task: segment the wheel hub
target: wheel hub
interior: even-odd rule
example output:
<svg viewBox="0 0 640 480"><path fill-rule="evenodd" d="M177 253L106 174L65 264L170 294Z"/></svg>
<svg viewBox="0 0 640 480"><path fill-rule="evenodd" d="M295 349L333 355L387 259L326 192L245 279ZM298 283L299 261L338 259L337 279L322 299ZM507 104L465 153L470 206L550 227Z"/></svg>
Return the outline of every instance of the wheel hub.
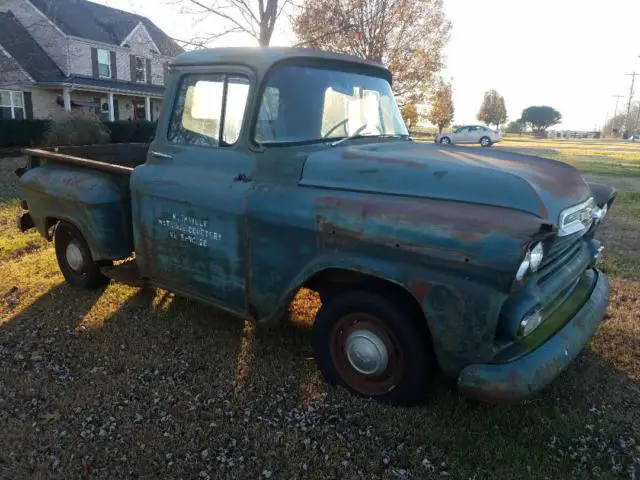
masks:
<svg viewBox="0 0 640 480"><path fill-rule="evenodd" d="M369 330L354 330L347 338L345 344L345 353L350 364L355 370L364 375L374 376L378 376L382 374L386 371L389 360L389 354L387 348L382 340L376 334Z"/></svg>
<svg viewBox="0 0 640 480"><path fill-rule="evenodd" d="M77 272L81 270L83 265L83 257L82 252L80 248L76 242L72 242L67 246L65 255L67 262L72 269Z"/></svg>

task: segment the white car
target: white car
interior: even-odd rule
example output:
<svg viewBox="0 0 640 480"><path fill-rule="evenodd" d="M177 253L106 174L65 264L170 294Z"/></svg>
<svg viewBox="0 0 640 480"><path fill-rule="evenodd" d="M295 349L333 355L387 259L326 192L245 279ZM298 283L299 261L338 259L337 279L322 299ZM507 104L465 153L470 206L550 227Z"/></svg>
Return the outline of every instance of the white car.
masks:
<svg viewBox="0 0 640 480"><path fill-rule="evenodd" d="M472 125L470 126L463 126L450 133L443 133L436 135L435 140L436 143L447 144L479 144L483 147L489 147L502 139L502 134L487 127Z"/></svg>

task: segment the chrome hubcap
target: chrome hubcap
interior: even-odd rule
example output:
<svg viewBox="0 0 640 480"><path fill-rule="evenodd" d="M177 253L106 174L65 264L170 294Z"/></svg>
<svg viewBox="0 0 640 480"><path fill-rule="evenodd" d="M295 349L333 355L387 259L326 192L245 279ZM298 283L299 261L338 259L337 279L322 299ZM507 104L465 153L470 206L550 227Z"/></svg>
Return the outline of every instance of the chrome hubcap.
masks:
<svg viewBox="0 0 640 480"><path fill-rule="evenodd" d="M482 145L485 146L489 144L487 143L489 143L487 139L483 139L482 141Z"/></svg>
<svg viewBox="0 0 640 480"><path fill-rule="evenodd" d="M82 253L79 246L74 242L70 242L66 249L66 258L67 262L72 269L77 272L81 270L83 265L83 258Z"/></svg>
<svg viewBox="0 0 640 480"><path fill-rule="evenodd" d="M348 337L345 344L345 352L350 365L361 374L375 376L381 375L387 369L389 358L388 350L383 341L375 334L368 330L354 330Z"/></svg>

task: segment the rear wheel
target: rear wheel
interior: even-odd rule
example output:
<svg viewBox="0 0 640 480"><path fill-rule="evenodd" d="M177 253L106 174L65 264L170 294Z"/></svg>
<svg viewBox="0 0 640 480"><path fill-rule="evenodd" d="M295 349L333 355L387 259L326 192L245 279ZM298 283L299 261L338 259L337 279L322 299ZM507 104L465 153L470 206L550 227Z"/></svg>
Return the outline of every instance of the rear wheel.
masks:
<svg viewBox="0 0 640 480"><path fill-rule="evenodd" d="M428 353L429 342L404 311L385 298L368 292L354 291L331 296L321 308L317 316L313 331L313 351L319 367L328 383L345 387L354 394L394 405L413 405L421 402L425 399L432 381L431 357Z"/></svg>
<svg viewBox="0 0 640 480"><path fill-rule="evenodd" d="M440 144L448 145L452 143L450 138L448 137L442 137L440 140Z"/></svg>
<svg viewBox="0 0 640 480"><path fill-rule="evenodd" d="M103 275L100 270L100 265L93 260L89 247L83 235L76 227L69 223L65 222L61 222L56 226L55 233L55 248L57 260L61 271L67 283L73 286L88 289L95 289L105 285L109 282L109 279Z"/></svg>
<svg viewBox="0 0 640 480"><path fill-rule="evenodd" d="M483 147L489 147L493 144L492 143L490 138L485 136L480 139L480 145Z"/></svg>

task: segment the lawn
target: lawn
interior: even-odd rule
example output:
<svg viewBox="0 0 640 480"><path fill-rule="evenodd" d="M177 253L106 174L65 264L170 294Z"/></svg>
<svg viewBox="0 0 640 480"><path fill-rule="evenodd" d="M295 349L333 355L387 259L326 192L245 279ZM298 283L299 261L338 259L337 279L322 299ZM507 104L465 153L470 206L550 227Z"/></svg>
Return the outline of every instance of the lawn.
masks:
<svg viewBox="0 0 640 480"><path fill-rule="evenodd" d="M632 186L622 192L600 234L607 246L603 268L611 276L612 296L607 320L581 356L554 384L531 400L518 405L496 406L475 403L459 396L450 383L441 381L428 405L410 409L393 408L358 399L324 385L311 358L310 327L320 301L310 292L301 291L290 308L289 321L275 331L264 331L212 309L157 289L140 289L114 284L102 292L88 293L65 286L57 267L52 246L33 234L16 234L13 218L19 211L12 172L18 162L0 159L0 419L0 478L92 478L345 478L445 478L468 479L511 478L639 478L640 472L640 193ZM565 148L554 143L540 148L559 151Z"/></svg>
<svg viewBox="0 0 640 480"><path fill-rule="evenodd" d="M583 173L588 173L640 177L640 143L601 139L587 140L563 140L535 139L528 137L507 136L501 143L495 144L495 148L542 156L569 163L573 165Z"/></svg>

